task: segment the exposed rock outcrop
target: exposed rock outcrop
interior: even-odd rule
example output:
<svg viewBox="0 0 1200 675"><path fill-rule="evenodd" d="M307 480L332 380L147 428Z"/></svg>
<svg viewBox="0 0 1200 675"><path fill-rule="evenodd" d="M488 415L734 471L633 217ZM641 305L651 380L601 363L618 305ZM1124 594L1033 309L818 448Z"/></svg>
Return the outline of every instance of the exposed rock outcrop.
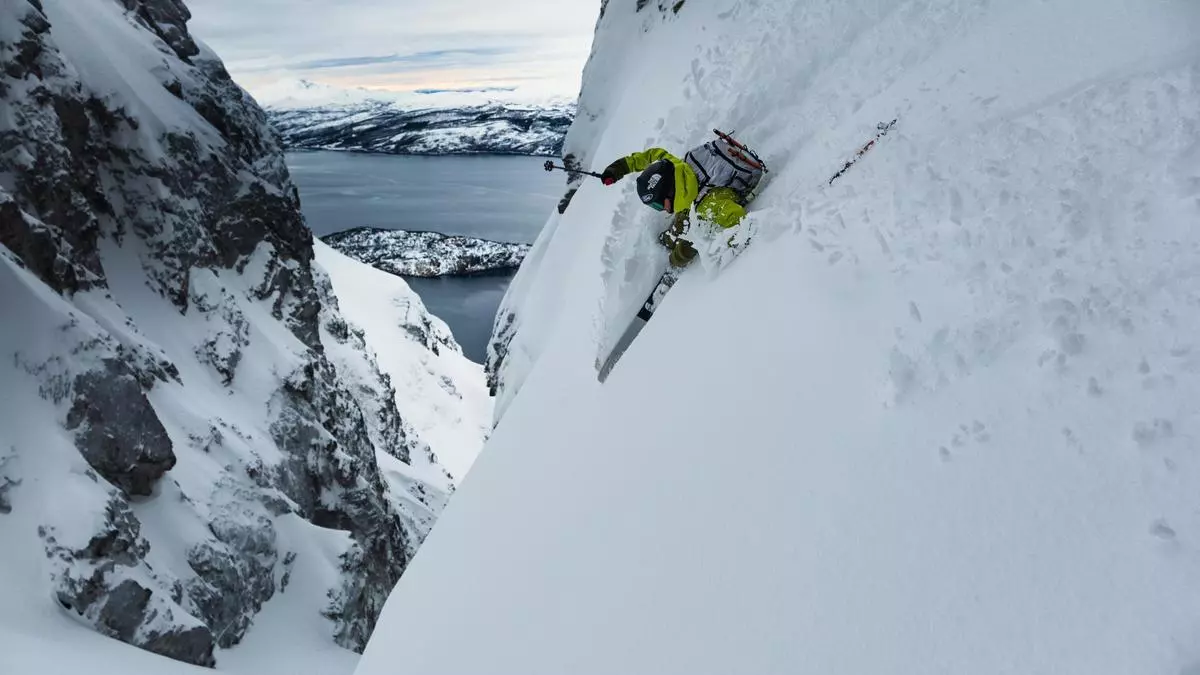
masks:
<svg viewBox="0 0 1200 675"><path fill-rule="evenodd" d="M74 399L66 419L66 428L75 431L77 447L86 460L100 475L129 495L149 496L158 479L175 465L176 459L171 440L133 373L120 361L111 359L103 362L100 368L79 374L74 383Z"/></svg>
<svg viewBox="0 0 1200 675"><path fill-rule="evenodd" d="M0 515L11 513L12 507L9 495L9 490L19 484L18 480L9 476L6 470L6 466L11 459L13 452L13 448L8 448L0 447Z"/></svg>
<svg viewBox="0 0 1200 675"><path fill-rule="evenodd" d="M39 530L48 555L54 564L55 596L63 608L84 618L101 633L172 658L203 666L215 666L213 635L211 629L179 609L175 603L143 585L136 577L151 573L143 560L151 548L149 542L141 536L141 525L122 496L114 492L110 496L99 528L84 542L61 541L55 527L44 527Z"/></svg>
<svg viewBox="0 0 1200 675"><path fill-rule="evenodd" d="M291 375L272 405L279 411L271 430L275 443L290 459L278 468L278 488L298 506L298 513L318 526L349 531L354 535L355 545L343 555L342 569L347 574L342 588L332 592L325 614L335 621L337 642L344 647L362 651L384 601L410 559L407 539L398 517L385 498L385 487L376 462L368 425L354 397L338 382L338 372L326 361L313 360ZM398 415L384 420L384 431L398 440L403 436Z"/></svg>

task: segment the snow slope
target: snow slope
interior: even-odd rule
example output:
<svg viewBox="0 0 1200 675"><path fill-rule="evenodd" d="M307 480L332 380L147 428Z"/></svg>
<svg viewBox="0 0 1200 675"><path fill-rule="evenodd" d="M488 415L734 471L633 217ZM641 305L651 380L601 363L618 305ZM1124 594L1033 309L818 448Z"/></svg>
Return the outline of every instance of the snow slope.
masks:
<svg viewBox="0 0 1200 675"><path fill-rule="evenodd" d="M498 370L500 421L485 451L389 601L357 674L397 673L1144 673L1200 673L1200 406L1200 8L1193 2L966 0L825 3L808 0L688 1L677 14L608 2L567 149L592 168L652 143L681 151L725 127L764 152L774 171L747 224L756 241L733 262L713 256L685 274L602 388L592 362L629 320L664 261L651 241L662 217L638 206L629 181L613 189L585 182L564 214L552 216L515 281L498 324L508 343ZM825 182L883 121L899 115L898 129L832 187Z"/></svg>

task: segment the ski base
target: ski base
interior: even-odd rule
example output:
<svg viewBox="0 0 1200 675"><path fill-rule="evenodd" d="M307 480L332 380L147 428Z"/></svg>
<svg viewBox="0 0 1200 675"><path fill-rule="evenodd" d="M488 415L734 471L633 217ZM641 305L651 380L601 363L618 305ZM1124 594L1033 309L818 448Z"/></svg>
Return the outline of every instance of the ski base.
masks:
<svg viewBox="0 0 1200 675"><path fill-rule="evenodd" d="M660 304L663 298L678 279L678 271L670 268L662 275L634 318L616 343L606 359L602 361L597 359L598 382L604 383L616 364L638 335L647 324Z"/></svg>

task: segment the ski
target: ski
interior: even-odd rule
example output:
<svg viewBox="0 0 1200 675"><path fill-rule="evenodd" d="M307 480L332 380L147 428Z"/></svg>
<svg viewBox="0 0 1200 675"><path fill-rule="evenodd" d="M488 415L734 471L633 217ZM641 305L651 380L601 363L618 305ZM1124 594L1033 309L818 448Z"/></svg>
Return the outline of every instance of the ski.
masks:
<svg viewBox="0 0 1200 675"><path fill-rule="evenodd" d="M603 384L621 357L648 322L661 303L663 298L677 280L679 271L674 269L668 269L662 275L634 318L616 343L606 359L602 361L598 358L596 364L599 382Z"/></svg>
<svg viewBox="0 0 1200 675"><path fill-rule="evenodd" d="M887 123L881 122L877 124L877 132L875 136L857 151L854 157L845 162L844 166L829 179L828 185L832 185L835 181L843 175L867 153L875 146L878 141L889 133L898 121L898 117Z"/></svg>

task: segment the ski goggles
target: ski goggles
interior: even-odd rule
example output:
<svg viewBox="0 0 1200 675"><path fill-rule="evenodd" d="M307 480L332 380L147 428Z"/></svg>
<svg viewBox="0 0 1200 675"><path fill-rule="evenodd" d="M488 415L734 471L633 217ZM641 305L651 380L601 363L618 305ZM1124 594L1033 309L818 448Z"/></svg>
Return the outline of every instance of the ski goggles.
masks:
<svg viewBox="0 0 1200 675"><path fill-rule="evenodd" d="M646 205L658 211L663 211L665 207L663 203L657 202L651 202Z"/></svg>

